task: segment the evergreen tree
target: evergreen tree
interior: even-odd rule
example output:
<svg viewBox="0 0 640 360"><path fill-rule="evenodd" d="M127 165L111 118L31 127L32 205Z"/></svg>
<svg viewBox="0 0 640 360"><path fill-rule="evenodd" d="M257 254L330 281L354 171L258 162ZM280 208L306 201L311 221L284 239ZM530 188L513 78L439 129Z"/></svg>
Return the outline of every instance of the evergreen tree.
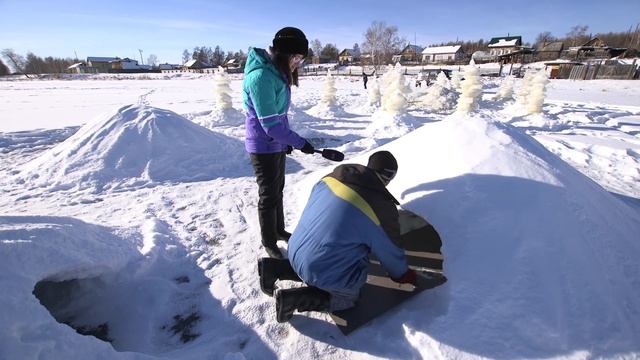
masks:
<svg viewBox="0 0 640 360"><path fill-rule="evenodd" d="M330 62L333 61L337 61L339 53L338 49L337 48L334 44L326 44L320 53L320 57L325 60Z"/></svg>

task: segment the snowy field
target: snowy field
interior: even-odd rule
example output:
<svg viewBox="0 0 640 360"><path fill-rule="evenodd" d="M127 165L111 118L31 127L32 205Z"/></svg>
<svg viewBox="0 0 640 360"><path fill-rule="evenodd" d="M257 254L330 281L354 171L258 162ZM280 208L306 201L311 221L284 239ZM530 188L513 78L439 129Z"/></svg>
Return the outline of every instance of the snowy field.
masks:
<svg viewBox="0 0 640 360"><path fill-rule="evenodd" d="M370 152L386 148L398 157L399 172L389 189L404 207L430 220L443 239L445 285L421 294L345 338L325 314L296 315L288 325L275 322L275 302L259 290L256 261L262 255L257 218L257 187L244 147L240 75L232 77L233 109L216 109L211 74L177 76L84 77L80 80L0 81L0 315L0 359L135 359L158 358L202 359L419 358L427 359L526 358L640 358L640 123L640 81L550 81L541 114L527 115L514 99L494 100L501 79L483 79L480 108L469 115L423 109L419 100L428 88L412 88L408 112L399 116L384 115L370 105L360 78L335 76L336 105L321 107L325 77L302 77L300 88L294 88L290 119L293 128L320 148L334 148L344 152L348 162L365 163ZM296 151L288 158L285 193L285 216L288 230L293 230L313 184L337 164ZM515 79L515 93L523 80Z"/></svg>

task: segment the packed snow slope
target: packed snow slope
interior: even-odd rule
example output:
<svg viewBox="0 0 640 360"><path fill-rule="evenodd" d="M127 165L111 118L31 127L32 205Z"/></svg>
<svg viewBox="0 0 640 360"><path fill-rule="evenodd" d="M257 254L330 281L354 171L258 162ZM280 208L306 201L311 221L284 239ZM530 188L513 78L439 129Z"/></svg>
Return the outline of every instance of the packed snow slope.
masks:
<svg viewBox="0 0 640 360"><path fill-rule="evenodd" d="M128 105L118 109L114 114L107 114L98 117L81 128L71 137L30 162L19 168L19 178L29 186L65 189L72 187L84 188L91 187L100 192L104 187L113 189L149 186L159 182L183 182L208 180L223 175L243 173L244 148L241 141L208 130L171 111L143 105Z"/></svg>
<svg viewBox="0 0 640 360"><path fill-rule="evenodd" d="M423 358L457 358L464 353L494 358L611 357L640 352L640 264L636 259L640 251L637 235L640 231L640 214L597 184L574 169L517 128L481 117L462 117L454 115L440 122L428 124L382 147L398 157L399 171L389 188L405 208L420 214L432 223L442 236L445 259L445 273L449 280L444 286L422 294L392 318L379 321L381 329L362 329L362 338L404 331L408 340ZM302 183L298 199L304 199L313 183L324 174L321 170ZM366 156L358 161L366 164Z"/></svg>
<svg viewBox="0 0 640 360"><path fill-rule="evenodd" d="M436 294L424 294L428 311L411 314L412 324L445 346L440 349L451 357L458 351L498 358L548 357L581 352L608 357L638 351L640 342L640 302L639 263L634 259L640 252L637 236L640 231L640 215L548 151L521 130L479 118L452 118L439 123L429 124L389 145L389 149L398 155L400 169L411 169L405 173L401 171L391 187L406 208L421 214L431 221L444 239L445 270L450 282Z"/></svg>

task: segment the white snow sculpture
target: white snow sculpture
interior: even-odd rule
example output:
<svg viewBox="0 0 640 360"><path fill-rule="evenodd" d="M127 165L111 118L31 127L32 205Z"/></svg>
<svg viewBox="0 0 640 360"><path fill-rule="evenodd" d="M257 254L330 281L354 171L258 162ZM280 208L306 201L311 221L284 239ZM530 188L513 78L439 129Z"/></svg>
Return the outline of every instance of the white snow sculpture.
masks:
<svg viewBox="0 0 640 360"><path fill-rule="evenodd" d="M368 105L371 106L378 106L380 105L381 97L380 87L378 82L376 78L374 78L368 83L370 84L368 88Z"/></svg>
<svg viewBox="0 0 640 360"><path fill-rule="evenodd" d="M324 86L324 90L323 94L321 98L321 102L327 106L335 105L336 101L336 96L335 79L332 75L329 69L325 78Z"/></svg>
<svg viewBox="0 0 640 360"><path fill-rule="evenodd" d="M530 91L530 85L534 74L534 70L530 69L525 72L525 73L522 81L519 88L515 91L516 104L523 108L527 107L529 93Z"/></svg>
<svg viewBox="0 0 640 360"><path fill-rule="evenodd" d="M512 98L513 96L513 88L514 80L513 76L509 76L505 78L504 78L501 83L493 99L496 100L507 100Z"/></svg>
<svg viewBox="0 0 640 360"><path fill-rule="evenodd" d="M461 93L457 105L457 112L462 113L468 113L472 111L477 107L477 103L482 91L482 85L481 85L478 71L475 66L467 66L465 70L464 79L461 83Z"/></svg>
<svg viewBox="0 0 640 360"><path fill-rule="evenodd" d="M546 73L543 68L532 75L532 77L529 86L530 89L527 98L527 104L526 108L528 114L542 113L545 94L545 88L548 82L548 78Z"/></svg>
<svg viewBox="0 0 640 360"><path fill-rule="evenodd" d="M421 104L428 109L435 111L439 111L450 110L454 108L456 104L457 96L444 72L440 72L437 77L436 81L429 87L425 95L420 100Z"/></svg>
<svg viewBox="0 0 640 360"><path fill-rule="evenodd" d="M458 91L460 90L461 82L461 73L458 71L454 72L452 72L451 77L451 81L450 79L451 86L454 90Z"/></svg>
<svg viewBox="0 0 640 360"><path fill-rule="evenodd" d="M224 68L218 67L213 77L214 85L214 91L216 103L216 107L220 109L228 109L232 108L232 99L231 95L230 81Z"/></svg>
<svg viewBox="0 0 640 360"><path fill-rule="evenodd" d="M384 89L381 100L381 110L391 114L397 115L405 113L408 106L408 97L411 92L411 89L406 82L401 66L398 63L395 67L387 66L387 71L382 78Z"/></svg>

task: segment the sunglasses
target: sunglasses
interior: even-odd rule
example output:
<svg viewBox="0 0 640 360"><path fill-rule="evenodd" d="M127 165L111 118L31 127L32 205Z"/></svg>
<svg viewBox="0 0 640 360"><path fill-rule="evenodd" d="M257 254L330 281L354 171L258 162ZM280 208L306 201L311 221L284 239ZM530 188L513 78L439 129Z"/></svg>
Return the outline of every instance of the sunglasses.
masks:
<svg viewBox="0 0 640 360"><path fill-rule="evenodd" d="M302 65L305 61L305 57L304 56L300 54L296 54L291 57L292 60L298 64L298 66Z"/></svg>

